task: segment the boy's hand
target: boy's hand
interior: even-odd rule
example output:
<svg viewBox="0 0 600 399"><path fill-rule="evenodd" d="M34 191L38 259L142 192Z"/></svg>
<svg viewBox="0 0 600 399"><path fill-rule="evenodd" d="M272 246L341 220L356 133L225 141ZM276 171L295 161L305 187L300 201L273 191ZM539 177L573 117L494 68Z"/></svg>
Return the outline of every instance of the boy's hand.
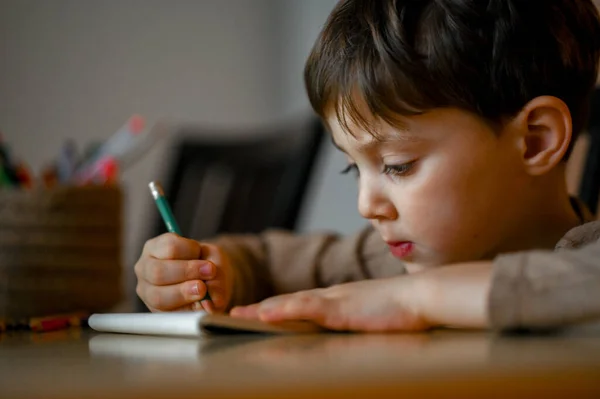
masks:
<svg viewBox="0 0 600 399"><path fill-rule="evenodd" d="M232 309L231 315L235 317L254 318L269 322L276 322L288 320L308 320L328 329L347 331L419 331L442 326L481 329L489 326L487 307L492 271L492 262L483 261L449 266L397 277L343 284L323 289L317 289L269 298L258 304Z"/></svg>
<svg viewBox="0 0 600 399"><path fill-rule="evenodd" d="M414 331L425 330L431 326L421 315L417 307L417 298L410 295L413 290L410 283L410 277L396 277L382 280L370 280L339 285L328 288L311 290L269 298L257 304L232 309L231 315L235 317L255 318L268 322L278 322L288 320L308 320L328 329L344 331Z"/></svg>
<svg viewBox="0 0 600 399"><path fill-rule="evenodd" d="M135 271L138 281L136 292L152 312L163 311L204 310L211 312L222 312L228 307L232 293L233 283L232 269L227 255L216 246L205 244L170 233L166 233L146 242L141 256L135 266ZM207 289L212 299L199 302L205 296Z"/></svg>

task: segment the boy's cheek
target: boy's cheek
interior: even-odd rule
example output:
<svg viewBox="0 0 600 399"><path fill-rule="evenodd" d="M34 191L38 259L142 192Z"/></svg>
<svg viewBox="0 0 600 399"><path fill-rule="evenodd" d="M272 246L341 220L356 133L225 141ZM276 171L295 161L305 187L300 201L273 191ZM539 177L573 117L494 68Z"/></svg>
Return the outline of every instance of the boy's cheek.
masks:
<svg viewBox="0 0 600 399"><path fill-rule="evenodd" d="M421 214L413 213L407 223L411 222L412 232L411 237L423 252L421 255L426 258L426 264L439 265L451 263L476 256L480 251L480 247L486 246L482 243L483 235L479 232L481 225L486 223L470 218L461 208L447 208L445 212L434 214L434 212L425 212ZM439 206L447 207L447 204Z"/></svg>

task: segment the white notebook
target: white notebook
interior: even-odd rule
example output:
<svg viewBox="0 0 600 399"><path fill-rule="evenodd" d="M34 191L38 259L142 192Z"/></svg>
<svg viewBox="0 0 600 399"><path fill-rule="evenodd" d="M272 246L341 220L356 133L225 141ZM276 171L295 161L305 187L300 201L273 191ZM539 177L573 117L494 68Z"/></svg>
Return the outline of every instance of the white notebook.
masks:
<svg viewBox="0 0 600 399"><path fill-rule="evenodd" d="M172 336L199 336L208 334L257 333L285 334L312 333L323 331L313 323L298 321L273 324L254 320L241 319L219 314L209 314L202 311L192 312L138 313L117 313L95 314L91 315L88 321L89 326L96 331L104 332L134 334Z"/></svg>

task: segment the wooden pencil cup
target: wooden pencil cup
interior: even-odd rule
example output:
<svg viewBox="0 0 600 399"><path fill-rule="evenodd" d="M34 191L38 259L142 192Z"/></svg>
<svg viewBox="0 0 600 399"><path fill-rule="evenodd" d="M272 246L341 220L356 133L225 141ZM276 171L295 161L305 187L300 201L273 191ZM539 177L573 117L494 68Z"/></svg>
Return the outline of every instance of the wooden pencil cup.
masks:
<svg viewBox="0 0 600 399"><path fill-rule="evenodd" d="M0 319L19 319L82 311L87 312L106 311L119 302L122 297L121 281L122 261L122 190L116 186L87 186L83 187L59 187L54 189L20 190L0 190Z"/></svg>

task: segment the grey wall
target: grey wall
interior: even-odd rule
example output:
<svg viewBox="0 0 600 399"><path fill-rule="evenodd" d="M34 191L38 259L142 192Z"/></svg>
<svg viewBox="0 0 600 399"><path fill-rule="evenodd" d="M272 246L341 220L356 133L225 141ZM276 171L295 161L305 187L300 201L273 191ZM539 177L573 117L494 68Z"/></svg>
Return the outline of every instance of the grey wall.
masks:
<svg viewBox="0 0 600 399"><path fill-rule="evenodd" d="M292 115L307 113L310 108L305 92L302 75L305 61L322 26L337 0L280 0L282 29L282 47L281 56L283 73L281 86L282 94L282 115ZM339 175L346 163L344 156L328 142L319 160L318 171L311 183L309 199L300 223L300 230L304 232L323 230L331 230L342 233L350 234L364 225L364 221L358 215L356 203L356 183L352 177Z"/></svg>
<svg viewBox="0 0 600 399"><path fill-rule="evenodd" d="M13 152L27 161L35 171L54 158L65 138L74 138L80 146L107 138L133 113L141 113L152 123L164 117L176 122L232 127L261 125L277 120L291 119L311 113L304 91L302 76L304 61L335 0L135 0L105 1L83 0L0 0L0 127ZM345 160L328 145L319 162L319 170L311 185L309 203L302 217L302 231L326 229L350 233L363 224L356 213L355 184L351 178L338 176ZM156 212L147 192L147 182L159 175L168 156L166 140L159 143L139 162L123 174L126 202L125 244L126 284L133 286L131 267L141 251L140 233L145 230L148 212Z"/></svg>

